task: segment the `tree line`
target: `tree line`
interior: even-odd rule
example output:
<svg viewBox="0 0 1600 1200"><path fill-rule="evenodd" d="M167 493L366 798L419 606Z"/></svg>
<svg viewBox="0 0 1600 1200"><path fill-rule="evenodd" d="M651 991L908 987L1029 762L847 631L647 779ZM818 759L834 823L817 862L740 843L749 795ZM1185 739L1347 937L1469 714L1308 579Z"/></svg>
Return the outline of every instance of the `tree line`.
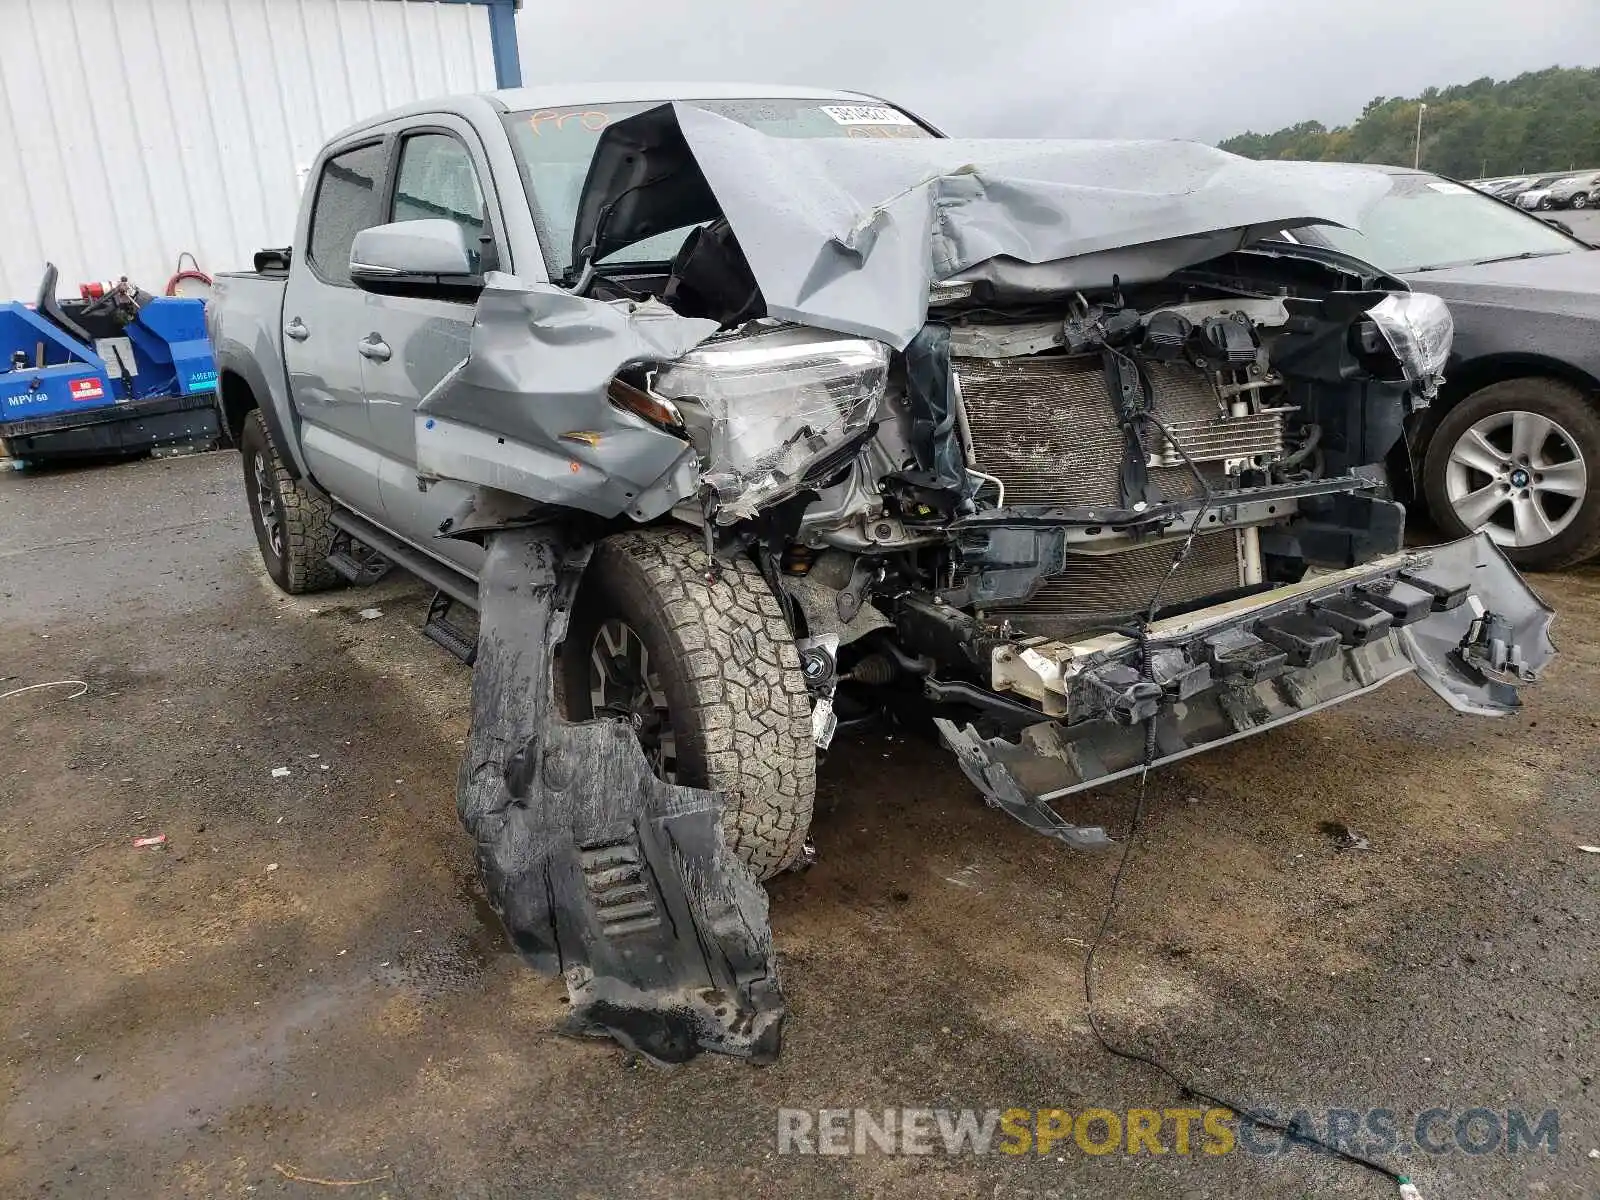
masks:
<svg viewBox="0 0 1600 1200"><path fill-rule="evenodd" d="M1415 154L1419 105L1425 104L1420 149L1423 168L1458 178L1476 178L1600 167L1600 68L1551 68L1500 81L1485 77L1463 85L1426 89L1419 97L1375 97L1352 124L1329 129L1318 121L1307 121L1266 134L1247 132L1220 142L1221 149L1252 158L1339 161L1411 165Z"/></svg>

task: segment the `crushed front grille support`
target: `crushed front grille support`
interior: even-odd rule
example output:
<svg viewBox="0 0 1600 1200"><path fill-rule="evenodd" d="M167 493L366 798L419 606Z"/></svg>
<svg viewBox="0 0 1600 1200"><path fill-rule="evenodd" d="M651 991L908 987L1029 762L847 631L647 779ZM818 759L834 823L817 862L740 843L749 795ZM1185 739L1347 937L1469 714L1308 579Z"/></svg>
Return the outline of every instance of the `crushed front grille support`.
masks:
<svg viewBox="0 0 1600 1200"><path fill-rule="evenodd" d="M1548 635L1553 613L1524 582L1486 534L1478 534L1427 551L1411 552L1152 624L1146 634L1153 661L1145 666L1140 641L1120 633L1063 642L1040 638L1018 640L992 649L992 687L1040 705L1040 722L996 738L943 718L935 719L942 738L989 801L1039 831L1081 848L1104 843L1103 829L1075 827L1050 810L1047 803L1142 770L1151 720L1156 742L1152 765L1167 763L1270 729L1378 687L1411 671L1458 711L1503 716L1520 706L1516 685L1533 681L1555 652Z"/></svg>

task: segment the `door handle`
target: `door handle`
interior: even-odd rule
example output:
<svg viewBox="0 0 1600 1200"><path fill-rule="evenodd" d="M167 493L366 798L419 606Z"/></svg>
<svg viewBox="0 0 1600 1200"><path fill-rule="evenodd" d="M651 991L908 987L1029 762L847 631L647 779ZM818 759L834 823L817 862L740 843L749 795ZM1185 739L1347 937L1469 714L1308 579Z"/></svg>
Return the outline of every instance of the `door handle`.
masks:
<svg viewBox="0 0 1600 1200"><path fill-rule="evenodd" d="M310 330L297 315L284 326L284 335L296 341L305 341L309 336Z"/></svg>
<svg viewBox="0 0 1600 1200"><path fill-rule="evenodd" d="M381 362L389 360L392 352L390 347L378 334L374 333L369 335L358 343L358 351L362 356L374 361Z"/></svg>

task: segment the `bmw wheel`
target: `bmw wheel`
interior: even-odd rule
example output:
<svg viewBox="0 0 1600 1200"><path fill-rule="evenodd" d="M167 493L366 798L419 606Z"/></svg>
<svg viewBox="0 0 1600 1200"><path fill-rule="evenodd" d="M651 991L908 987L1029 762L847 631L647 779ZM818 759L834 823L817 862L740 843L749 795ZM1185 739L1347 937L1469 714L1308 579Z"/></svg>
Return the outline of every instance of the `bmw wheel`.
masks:
<svg viewBox="0 0 1600 1200"><path fill-rule="evenodd" d="M1425 457L1424 488L1434 519L1454 537L1484 529L1518 567L1547 571L1572 565L1600 552L1600 420L1592 399L1575 387L1554 379L1526 378L1494 384L1471 395L1448 412L1433 435Z"/></svg>
<svg viewBox="0 0 1600 1200"><path fill-rule="evenodd" d="M1572 209L1583 209L1587 207L1589 202L1589 197L1587 193L1579 192L1573 196L1571 203Z"/></svg>

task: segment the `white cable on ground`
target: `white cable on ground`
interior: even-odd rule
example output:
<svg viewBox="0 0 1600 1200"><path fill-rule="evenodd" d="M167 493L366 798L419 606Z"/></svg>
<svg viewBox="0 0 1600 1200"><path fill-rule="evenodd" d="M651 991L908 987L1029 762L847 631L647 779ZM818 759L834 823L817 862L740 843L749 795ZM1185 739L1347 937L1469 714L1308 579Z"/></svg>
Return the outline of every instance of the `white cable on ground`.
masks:
<svg viewBox="0 0 1600 1200"><path fill-rule="evenodd" d="M65 698L70 699L78 698L88 692L88 684L84 681L72 679L64 679L30 685L0 694L0 701L34 690L62 686L74 686L80 690Z"/></svg>

